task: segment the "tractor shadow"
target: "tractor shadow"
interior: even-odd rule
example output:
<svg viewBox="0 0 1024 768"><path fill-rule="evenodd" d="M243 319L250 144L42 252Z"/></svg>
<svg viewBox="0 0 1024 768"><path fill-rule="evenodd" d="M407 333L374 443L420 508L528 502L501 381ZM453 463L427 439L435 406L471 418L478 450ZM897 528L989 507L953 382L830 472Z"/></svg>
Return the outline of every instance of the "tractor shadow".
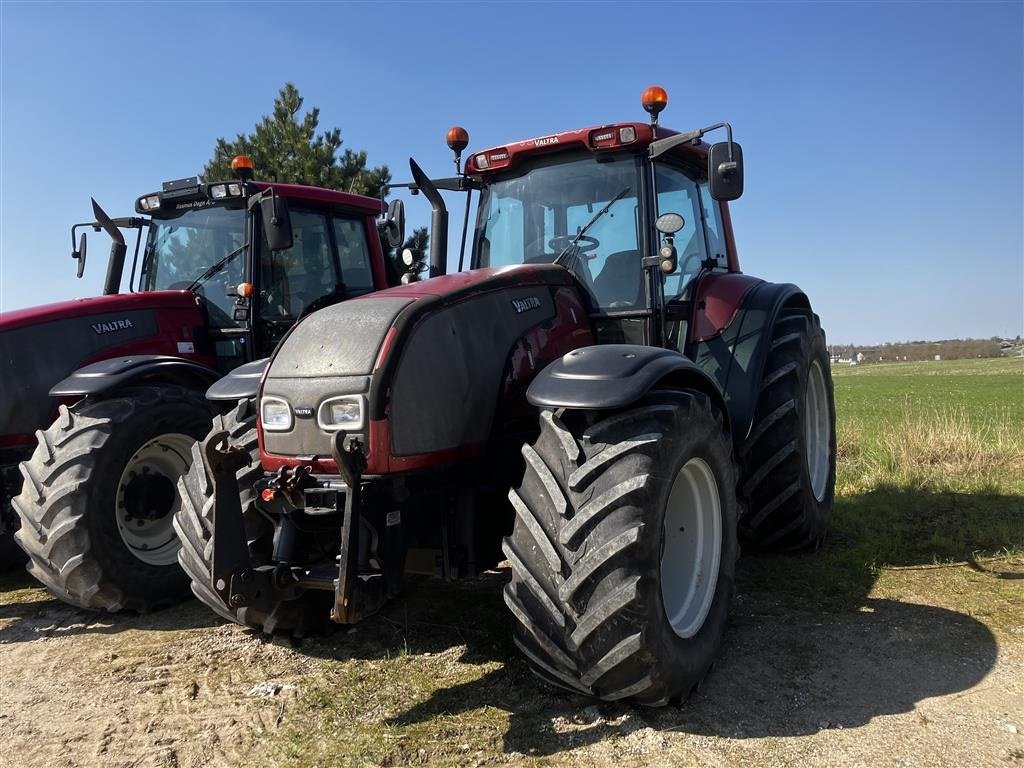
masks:
<svg viewBox="0 0 1024 768"><path fill-rule="evenodd" d="M221 623L218 617L197 601L191 599L180 605L144 614L132 613L112 614L82 610L67 604L52 596L26 572L18 570L0 574L0 645L14 643L87 634L114 634L129 630L168 630L191 629L216 626Z"/></svg>
<svg viewBox="0 0 1024 768"><path fill-rule="evenodd" d="M684 704L657 709L600 703L545 686L533 677L512 643L500 591L508 576L506 570L463 584L413 583L406 598L337 643L325 638L299 650L335 659L381 656L380 649L401 647L409 654L437 653L453 646L465 646L460 662L501 666L468 683L443 688L386 721L390 727L407 727L492 706L510 714L509 724L503 738L505 751L540 757L646 729L737 738L808 735L832 728L861 726L878 716L910 712L923 699L966 691L979 683L996 665L998 641L987 625L957 610L870 596L880 567L934 569L936 560L963 560L985 579L1020 579L1021 573L991 569L978 561L982 555L1024 545L1021 497L924 492L882 487L870 493L838 500L831 538L818 553L798 556L747 556L738 563L737 595L720 657L703 684Z"/></svg>

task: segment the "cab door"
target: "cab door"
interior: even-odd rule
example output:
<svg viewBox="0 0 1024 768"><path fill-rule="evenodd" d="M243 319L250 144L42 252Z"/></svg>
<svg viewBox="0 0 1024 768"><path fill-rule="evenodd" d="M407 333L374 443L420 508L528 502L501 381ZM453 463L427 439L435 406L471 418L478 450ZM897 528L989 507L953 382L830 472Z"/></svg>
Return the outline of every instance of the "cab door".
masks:
<svg viewBox="0 0 1024 768"><path fill-rule="evenodd" d="M254 332L256 343L255 357L268 356L294 323L304 315L330 304L375 290L370 251L366 240L365 215L307 209L294 206L291 210L293 247L285 251L271 252L265 241L261 243L255 283Z"/></svg>

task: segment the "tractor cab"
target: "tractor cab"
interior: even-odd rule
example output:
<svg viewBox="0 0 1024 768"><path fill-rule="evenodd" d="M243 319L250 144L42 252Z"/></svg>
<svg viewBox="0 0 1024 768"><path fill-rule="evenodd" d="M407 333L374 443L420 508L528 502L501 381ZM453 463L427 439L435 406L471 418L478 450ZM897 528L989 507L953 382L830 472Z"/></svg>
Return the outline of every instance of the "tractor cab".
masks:
<svg viewBox="0 0 1024 768"><path fill-rule="evenodd" d="M78 261L80 278L84 270L86 254L85 231L76 242L77 229L106 230L113 241L104 294L119 294L127 249L121 229L138 230L126 292L188 291L196 295L203 317L201 342L219 370L225 371L255 358L267 356L298 318L320 307L386 287L392 281L384 274L374 219L382 214L383 206L371 198L297 185L252 182L252 160L242 155L233 161L236 180L205 183L194 177L164 182L160 191L144 194L135 201L136 217L112 219L94 202L95 221L72 227L73 258ZM395 230L399 223L385 216L384 226Z"/></svg>
<svg viewBox="0 0 1024 768"><path fill-rule="evenodd" d="M709 169L709 146L701 141L702 130L685 135L642 123L622 123L546 136L474 153L467 162L467 175L480 186L480 198L474 232L471 266L475 268L544 263L561 264L575 275L588 299L588 307L598 343L627 343L662 346L682 351L687 340L689 303L697 277L717 272L738 272L726 202L739 196L732 191L713 193L711 183L717 169ZM730 138L729 144L737 158L741 149ZM742 167L731 173L742 179Z"/></svg>

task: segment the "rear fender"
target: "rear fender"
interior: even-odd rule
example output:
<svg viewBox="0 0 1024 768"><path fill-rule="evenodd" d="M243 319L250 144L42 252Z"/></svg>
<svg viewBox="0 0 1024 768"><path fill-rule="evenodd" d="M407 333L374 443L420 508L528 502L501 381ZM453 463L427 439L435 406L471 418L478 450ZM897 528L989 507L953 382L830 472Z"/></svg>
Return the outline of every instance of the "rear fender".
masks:
<svg viewBox="0 0 1024 768"><path fill-rule="evenodd" d="M547 366L533 381L527 391L527 398L533 406L585 410L607 410L625 407L637 402L654 389L666 387L695 389L708 395L727 418L724 398L716 382L687 357L673 350L636 345L611 344L585 347L572 351Z"/></svg>
<svg viewBox="0 0 1024 768"><path fill-rule="evenodd" d="M772 329L781 310L788 307L811 308L807 296L795 285L763 282L752 287L743 298L743 302L727 326L716 336L690 345L688 351L699 369L716 382L725 396L735 438L738 442L745 439L750 430L764 369L771 346Z"/></svg>
<svg viewBox="0 0 1024 768"><path fill-rule="evenodd" d="M125 386L142 383L168 383L199 390L204 390L220 378L220 374L215 370L204 365L177 357L161 355L140 355L129 357L111 358L82 367L52 387L48 393L54 397L85 396L101 396Z"/></svg>

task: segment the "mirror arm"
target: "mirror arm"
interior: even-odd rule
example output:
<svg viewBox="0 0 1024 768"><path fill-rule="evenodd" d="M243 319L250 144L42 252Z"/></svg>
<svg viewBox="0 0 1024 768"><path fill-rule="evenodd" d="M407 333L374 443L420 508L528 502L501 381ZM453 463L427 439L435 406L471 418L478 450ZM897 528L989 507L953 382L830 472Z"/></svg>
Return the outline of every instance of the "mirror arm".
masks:
<svg viewBox="0 0 1024 768"><path fill-rule="evenodd" d="M653 160L674 148L701 138L708 133L722 128L726 129L730 162L734 161L732 129L730 123L723 122L700 129L654 141L649 146L648 152L649 158ZM735 170L734 167L728 170Z"/></svg>

